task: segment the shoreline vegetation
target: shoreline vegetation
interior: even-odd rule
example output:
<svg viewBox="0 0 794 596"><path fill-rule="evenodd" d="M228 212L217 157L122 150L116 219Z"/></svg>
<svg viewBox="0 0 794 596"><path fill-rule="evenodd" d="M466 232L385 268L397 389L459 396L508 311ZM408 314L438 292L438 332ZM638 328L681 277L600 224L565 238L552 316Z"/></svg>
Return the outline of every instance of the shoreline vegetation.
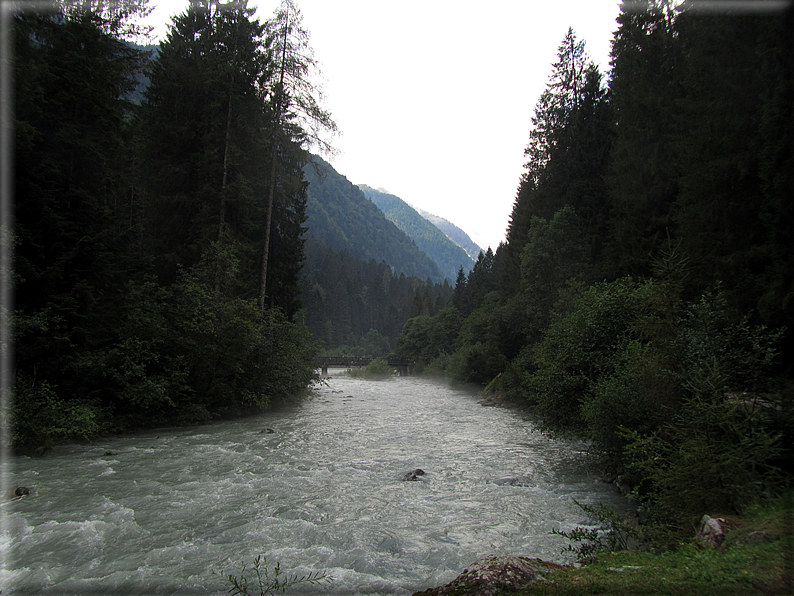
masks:
<svg viewBox="0 0 794 596"><path fill-rule="evenodd" d="M504 243L481 254L468 276L460 269L450 304L439 312L407 320L392 356L457 383L474 383L487 388L483 404L522 404L545 433L589 441L591 454L637 508L642 551L595 555L592 566L558 572L561 590L629 592L634 572L639 593L687 593L687 572L699 583L692 593L777 592L791 585L791 566L782 555L791 544L790 521L780 521L772 542L704 554L690 543L703 515L717 516L744 526L766 507L783 508L782 519L790 520L794 461L794 285L791 185L794 180L791 140L794 85L792 72L794 6L762 13L722 4L719 10L704 10L705 1L623 2L612 42L610 71L606 77L588 58L584 42L570 29L559 46L548 84L535 106L525 163ZM584 527L569 536L577 542L596 541L596 550L614 551L607 528L593 535ZM714 583L698 579L700 557ZM666 565L676 587L664 586ZM604 570L625 566L625 573Z"/></svg>

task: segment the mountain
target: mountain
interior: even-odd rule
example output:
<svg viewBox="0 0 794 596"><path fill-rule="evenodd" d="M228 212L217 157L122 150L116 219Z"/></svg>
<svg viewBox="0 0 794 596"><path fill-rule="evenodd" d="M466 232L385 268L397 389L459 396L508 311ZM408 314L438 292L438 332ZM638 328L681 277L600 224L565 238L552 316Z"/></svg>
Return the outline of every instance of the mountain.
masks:
<svg viewBox="0 0 794 596"><path fill-rule="evenodd" d="M400 198L380 190L376 190L366 185L360 184L358 186L367 198L375 204L384 213L386 217L415 242L418 248L428 255L439 267L443 274L449 279L454 281L461 266L467 274L474 265L474 260L458 245L449 238L435 225Z"/></svg>
<svg viewBox="0 0 794 596"><path fill-rule="evenodd" d="M420 209L418 213L429 221L446 235L451 240L465 251L472 259L476 259L481 251L485 252L476 244L471 239L465 232L447 220Z"/></svg>
<svg viewBox="0 0 794 596"><path fill-rule="evenodd" d="M305 310L305 322L313 336L322 342L325 348L344 354L354 354L360 345L371 351L362 353L386 355L394 345L406 320L417 315L433 316L449 303L453 289L436 264L384 215L359 189L320 158L315 157L304 169L306 179L309 183L307 194L307 227L305 248L306 258L301 274L301 300Z"/></svg>
<svg viewBox="0 0 794 596"><path fill-rule="evenodd" d="M324 245L332 249L345 249L363 261L385 262L399 274L440 282L446 277L432 259L418 248L412 240L384 215L376 205L367 199L362 191L333 169L327 162L316 156L304 169L305 177L309 183L306 212L308 231L307 235L315 244Z"/></svg>

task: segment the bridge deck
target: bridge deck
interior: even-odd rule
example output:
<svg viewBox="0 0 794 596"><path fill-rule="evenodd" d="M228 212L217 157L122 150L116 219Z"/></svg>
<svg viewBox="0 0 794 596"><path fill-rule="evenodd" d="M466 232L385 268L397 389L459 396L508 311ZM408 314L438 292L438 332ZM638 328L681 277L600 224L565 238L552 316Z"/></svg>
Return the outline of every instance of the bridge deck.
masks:
<svg viewBox="0 0 794 596"><path fill-rule="evenodd" d="M318 367L322 369L323 374L327 374L327 368L362 368L372 362L375 358L367 357L334 357L318 357L316 360ZM410 370L414 363L403 362L397 360L387 359L387 365L396 369L401 376L406 376L410 374Z"/></svg>

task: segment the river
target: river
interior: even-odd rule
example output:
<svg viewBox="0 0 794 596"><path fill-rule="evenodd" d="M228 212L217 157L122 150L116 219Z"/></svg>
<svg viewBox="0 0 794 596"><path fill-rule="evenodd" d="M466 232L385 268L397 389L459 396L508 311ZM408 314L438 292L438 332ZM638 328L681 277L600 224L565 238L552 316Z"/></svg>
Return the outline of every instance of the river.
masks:
<svg viewBox="0 0 794 596"><path fill-rule="evenodd" d="M292 589L293 594L405 594L447 583L481 555L512 554L563 562L569 560L559 552L567 540L549 533L554 528L570 529L589 520L573 502L604 503L621 511L627 506L614 487L599 481L582 443L554 440L538 432L519 411L480 406L476 393L419 378L401 377L386 381L359 380L333 370L331 378L300 406L247 419L117 437L96 444L60 446L41 458L16 457L1 464L10 484L39 488L35 494L3 505L0 539L4 562L0 575L1 594L224 594L229 586L220 579L227 573L239 574L259 553L288 573L326 572L334 578L330 583ZM427 473L415 482L402 481L403 474L419 467ZM118 455L103 455L110 448Z"/></svg>

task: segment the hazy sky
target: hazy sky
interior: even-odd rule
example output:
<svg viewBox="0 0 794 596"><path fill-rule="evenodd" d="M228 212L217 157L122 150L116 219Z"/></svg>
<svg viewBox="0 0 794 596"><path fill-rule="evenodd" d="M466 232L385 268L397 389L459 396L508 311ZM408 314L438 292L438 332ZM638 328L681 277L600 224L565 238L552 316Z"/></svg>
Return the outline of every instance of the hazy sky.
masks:
<svg viewBox="0 0 794 596"><path fill-rule="evenodd" d="M434 0L387 2L380 0L297 0L323 75L324 106L330 110L342 134L333 140L339 153L330 163L353 183L383 188L412 205L448 219L469 234L482 248L495 247L503 240L523 165L534 106L546 85L559 45L570 26L585 43L588 54L606 73L611 41L619 8L619 0L563 0L544 2L529 0L470 2L463 0ZM150 0L156 8L149 20L161 37L171 17L186 10L188 0ZM271 17L279 0L250 0L261 20Z"/></svg>

